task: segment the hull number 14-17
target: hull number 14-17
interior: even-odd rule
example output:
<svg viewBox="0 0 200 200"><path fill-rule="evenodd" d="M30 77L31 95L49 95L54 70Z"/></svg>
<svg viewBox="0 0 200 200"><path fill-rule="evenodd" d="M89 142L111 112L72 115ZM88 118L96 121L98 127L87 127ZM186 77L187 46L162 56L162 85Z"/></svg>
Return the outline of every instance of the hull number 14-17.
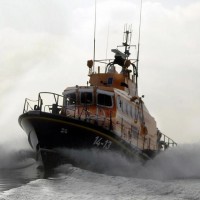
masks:
<svg viewBox="0 0 200 200"><path fill-rule="evenodd" d="M101 137L97 136L96 138L95 136L95 139L93 143L93 145L100 147L102 147L104 149L110 149L110 147L112 143L110 140L105 140Z"/></svg>

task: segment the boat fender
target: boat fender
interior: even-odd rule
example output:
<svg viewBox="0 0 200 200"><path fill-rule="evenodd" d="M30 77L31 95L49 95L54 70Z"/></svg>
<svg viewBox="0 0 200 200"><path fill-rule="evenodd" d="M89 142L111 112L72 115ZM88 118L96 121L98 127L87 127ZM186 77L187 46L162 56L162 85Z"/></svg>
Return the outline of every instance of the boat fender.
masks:
<svg viewBox="0 0 200 200"><path fill-rule="evenodd" d="M147 127L143 124L141 124L140 131L140 135L145 136L149 133L148 132Z"/></svg>

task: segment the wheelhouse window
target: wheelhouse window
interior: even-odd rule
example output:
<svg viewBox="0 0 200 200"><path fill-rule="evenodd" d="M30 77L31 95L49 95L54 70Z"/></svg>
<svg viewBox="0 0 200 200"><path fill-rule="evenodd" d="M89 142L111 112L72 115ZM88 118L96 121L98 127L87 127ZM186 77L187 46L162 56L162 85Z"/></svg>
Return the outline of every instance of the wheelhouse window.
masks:
<svg viewBox="0 0 200 200"><path fill-rule="evenodd" d="M97 95L97 104L102 106L111 107L112 105L112 96L106 94L102 94L100 93L98 94Z"/></svg>
<svg viewBox="0 0 200 200"><path fill-rule="evenodd" d="M109 77L107 83L108 85L112 85L113 82L113 78Z"/></svg>
<svg viewBox="0 0 200 200"><path fill-rule="evenodd" d="M77 100L76 97L76 93L68 93L68 95L67 93L65 97L66 103L66 105L75 105Z"/></svg>
<svg viewBox="0 0 200 200"><path fill-rule="evenodd" d="M81 94L80 98L81 104L92 104L93 102L93 97L92 92L81 92Z"/></svg>

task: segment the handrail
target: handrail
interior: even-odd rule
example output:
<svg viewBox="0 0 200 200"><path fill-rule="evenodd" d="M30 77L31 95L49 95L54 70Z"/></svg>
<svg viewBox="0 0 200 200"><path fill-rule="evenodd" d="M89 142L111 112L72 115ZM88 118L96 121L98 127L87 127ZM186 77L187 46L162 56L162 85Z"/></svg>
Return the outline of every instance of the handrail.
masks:
<svg viewBox="0 0 200 200"><path fill-rule="evenodd" d="M159 140L158 143L158 148L161 149L165 150L169 148L170 147L174 147L178 145L176 142L166 135L162 133L159 131L161 135Z"/></svg>
<svg viewBox="0 0 200 200"><path fill-rule="evenodd" d="M28 112L30 110L34 110L34 107L32 107L31 102L33 103L34 102L38 102L38 100L33 100L26 98L24 104L23 113ZM30 108L30 109L29 110L29 108Z"/></svg>
<svg viewBox="0 0 200 200"><path fill-rule="evenodd" d="M37 100L33 100L26 98L24 104L23 113L25 113L32 110L35 110L47 112L45 109L46 107L50 107L49 108L53 106L53 104L58 105L56 106L60 108L64 105L62 105L63 103L63 99L62 99L62 103L60 106L59 104L59 100L63 97L62 95L50 92L41 92L38 94L38 98ZM54 99L54 101L50 104L44 104L44 101L45 100L42 96L44 95L42 94L52 95ZM43 108L43 103L44 105L44 106ZM50 109L49 110L50 112Z"/></svg>

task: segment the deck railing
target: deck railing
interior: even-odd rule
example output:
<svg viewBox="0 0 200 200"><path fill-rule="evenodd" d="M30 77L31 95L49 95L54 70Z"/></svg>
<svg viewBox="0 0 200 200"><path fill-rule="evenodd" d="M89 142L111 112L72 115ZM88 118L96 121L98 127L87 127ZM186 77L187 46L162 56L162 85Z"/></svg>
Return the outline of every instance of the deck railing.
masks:
<svg viewBox="0 0 200 200"><path fill-rule="evenodd" d="M60 113L58 112L63 106L63 96L55 93L47 92L40 92L38 95L38 99L36 100L31 100L27 98L25 100L24 106L23 113L25 113L32 110L36 110L46 112L52 113L57 112L58 115Z"/></svg>
<svg viewBox="0 0 200 200"><path fill-rule="evenodd" d="M163 149L164 150L165 150L170 147L174 147L177 146L177 143L173 140L164 134L162 132L161 135L162 133L159 143L157 144L161 146L159 148Z"/></svg>

